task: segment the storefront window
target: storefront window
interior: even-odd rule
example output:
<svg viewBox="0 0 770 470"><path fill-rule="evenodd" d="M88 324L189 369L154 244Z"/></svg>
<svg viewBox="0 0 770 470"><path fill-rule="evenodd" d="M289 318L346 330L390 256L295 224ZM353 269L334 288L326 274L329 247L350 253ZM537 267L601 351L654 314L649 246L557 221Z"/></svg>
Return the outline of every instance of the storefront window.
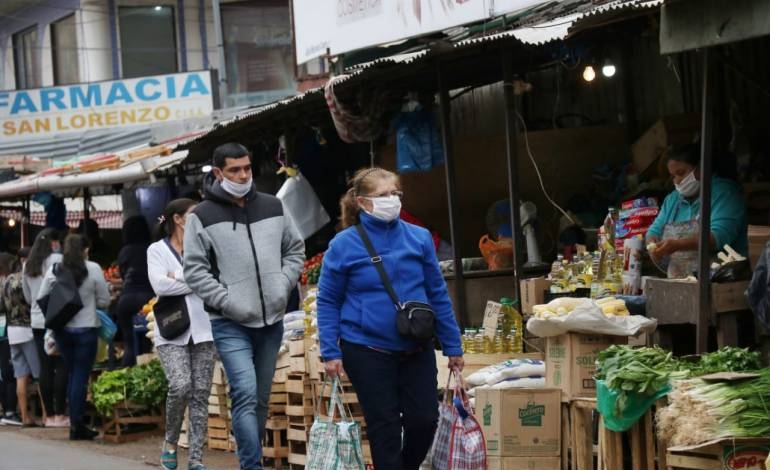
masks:
<svg viewBox="0 0 770 470"><path fill-rule="evenodd" d="M120 43L123 78L131 78L154 75L173 73L178 72L175 23L174 18L174 7L158 5L145 7L120 7L118 11L120 34Z"/></svg>
<svg viewBox="0 0 770 470"><path fill-rule="evenodd" d="M41 80L38 62L38 46L37 42L38 36L36 27L32 27L13 36L13 44L15 71L16 89L25 89L39 87L41 86Z"/></svg>
<svg viewBox="0 0 770 470"><path fill-rule="evenodd" d="M62 85L75 83L79 83L79 69L77 36L75 15L71 15L51 25L52 54L54 71L54 81L56 85Z"/></svg>
<svg viewBox="0 0 770 470"><path fill-rule="evenodd" d="M280 99L296 94L288 1L253 1L222 5L222 17L227 69L227 79L229 95L228 106L259 105Z"/></svg>

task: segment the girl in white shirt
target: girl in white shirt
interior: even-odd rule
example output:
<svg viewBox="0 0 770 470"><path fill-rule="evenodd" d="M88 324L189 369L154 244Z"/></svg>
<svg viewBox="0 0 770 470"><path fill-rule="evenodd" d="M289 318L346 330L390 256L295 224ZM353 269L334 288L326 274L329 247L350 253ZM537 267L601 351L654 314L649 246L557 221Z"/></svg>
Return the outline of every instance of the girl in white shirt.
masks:
<svg viewBox="0 0 770 470"><path fill-rule="evenodd" d="M202 451L208 423L208 399L211 387L214 359L214 348L210 322L202 301L186 284L183 277L183 248L184 228L187 214L194 209L196 202L190 199L177 199L168 204L159 221L158 230L158 241L149 246L147 252L148 278L157 296L184 296L190 320L190 329L175 338L164 338L155 324L154 339L158 354L169 382L169 388L166 404L166 430L165 441L161 457L162 468L173 470L177 468L177 445L185 409L189 405L190 430L189 435L189 470L206 470L202 463Z"/></svg>

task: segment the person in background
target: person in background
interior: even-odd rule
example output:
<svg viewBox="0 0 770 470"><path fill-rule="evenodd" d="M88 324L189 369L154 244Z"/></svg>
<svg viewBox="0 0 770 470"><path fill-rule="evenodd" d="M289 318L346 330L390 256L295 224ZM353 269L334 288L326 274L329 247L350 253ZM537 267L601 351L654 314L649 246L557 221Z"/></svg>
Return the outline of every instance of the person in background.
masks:
<svg viewBox="0 0 770 470"><path fill-rule="evenodd" d="M177 468L177 446L185 410L189 405L189 447L188 470L207 470L202 463L203 447L206 442L208 423L208 400L211 390L214 361L214 347L210 321L201 300L186 284L183 272L183 243L186 219L197 203L190 199L176 199L167 205L158 223L156 241L147 249L148 275L151 284L157 296L184 296L190 319L190 328L179 337L166 339L161 335L156 323L154 339L158 354L169 382L169 388L166 401L166 434L161 459L162 468L173 470Z"/></svg>
<svg viewBox="0 0 770 470"><path fill-rule="evenodd" d="M122 294L119 299L117 307L118 324L121 330L124 344L124 353L122 363L124 367L136 365L136 355L142 351L134 351L134 334L133 317L140 312L141 308L155 295L148 278L147 261L147 249L151 241L150 229L144 216L131 216L123 224L123 245L118 256L118 265L123 284ZM144 341L142 337L140 344Z"/></svg>
<svg viewBox="0 0 770 470"><path fill-rule="evenodd" d="M56 229L46 228L38 234L29 252L27 260L24 264L22 282L24 297L30 306L33 332L41 367L39 386L45 414L44 427L69 427L69 421L66 415L66 403L68 372L63 358L59 355L49 356L44 349L45 325L45 320L43 312L37 303L38 293L44 275L53 264L61 261L61 253L60 234Z"/></svg>
<svg viewBox="0 0 770 470"><path fill-rule="evenodd" d="M650 251L652 258L657 262L670 257L667 270L669 278L684 278L693 274L698 268L698 259L700 195L700 147L698 143L669 149L666 154L667 166L676 189L666 197L658 215L647 233L647 242L656 244ZM740 187L736 182L712 175L711 217L710 226L710 247L713 252L721 251L726 244L742 255L747 256L748 250L746 206L742 196Z"/></svg>
<svg viewBox="0 0 770 470"><path fill-rule="evenodd" d="M205 181L205 199L187 217L184 241L184 277L191 289L201 297L210 316L214 340L229 381L234 430L241 470L262 470L262 442L265 432L269 398L277 357L283 334L283 317L290 292L297 283L304 260L304 243L297 229L280 200L271 195L258 192L252 180L251 158L247 149L238 143L227 143L216 148L213 155L213 169Z"/></svg>
<svg viewBox="0 0 770 470"><path fill-rule="evenodd" d="M68 383L68 398L70 414L69 440L91 440L99 433L88 428L84 422L88 379L94 363L97 351L98 330L100 322L95 309L104 309L109 306L110 298L107 284L100 266L88 260L88 242L86 238L74 234L68 236L64 242L62 261L49 268L44 277L38 293L38 300L49 294L56 279L55 270L62 269L70 271L76 283L83 307L63 328L55 332L56 344L65 361L69 372Z"/></svg>
<svg viewBox="0 0 770 470"><path fill-rule="evenodd" d="M435 333L448 360L448 367L461 371L464 365L460 334L446 286L437 261L434 242L428 230L402 221L399 216L402 196L397 175L384 169L372 168L358 171L351 181L351 187L341 200L343 230L331 242L322 266L317 300L320 347L326 373L331 378L348 374L363 410L375 468L393 470L418 470L432 444L438 417L436 360L432 342L408 341L399 335L396 325L396 309L355 226L360 223L372 243L401 301L421 301L431 305L435 313Z"/></svg>
<svg viewBox="0 0 770 470"><path fill-rule="evenodd" d="M4 311L4 309L0 309L0 406L2 406L3 413L0 417L0 424L5 425L15 425L20 426L22 421L17 412L17 406L16 383L11 358L11 352L7 334L8 317Z"/></svg>
<svg viewBox="0 0 770 470"><path fill-rule="evenodd" d="M30 307L24 297L20 267L17 258L7 253L0 253L0 310L6 315L8 326L8 336L16 384L17 399L23 427L35 426L34 417L28 415L28 387L30 380L40 378L40 359L36 348L31 321Z"/></svg>
<svg viewBox="0 0 770 470"><path fill-rule="evenodd" d="M109 266L114 260L114 253L111 248L101 237L99 226L95 220L91 219L81 219L76 230L76 233L86 237L90 246L89 251L89 259L94 262L105 268Z"/></svg>

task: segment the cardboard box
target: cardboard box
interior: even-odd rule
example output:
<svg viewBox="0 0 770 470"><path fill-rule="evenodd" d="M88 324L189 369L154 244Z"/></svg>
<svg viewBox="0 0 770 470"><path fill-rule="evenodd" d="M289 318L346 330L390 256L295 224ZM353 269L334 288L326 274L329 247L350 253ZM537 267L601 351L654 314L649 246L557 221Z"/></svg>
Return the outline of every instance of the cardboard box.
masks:
<svg viewBox="0 0 770 470"><path fill-rule="evenodd" d="M505 457L558 457L561 451L561 391L557 389L505 389L501 390L489 389L477 390L475 400L476 418L481 425L485 436L488 456Z"/></svg>
<svg viewBox="0 0 770 470"><path fill-rule="evenodd" d="M660 119L639 138L632 146L633 163L637 173L642 173L655 165L669 146L677 146L692 143L696 134L700 128L700 117L696 114L671 115ZM653 168L652 172L656 172L656 168Z"/></svg>
<svg viewBox="0 0 770 470"><path fill-rule="evenodd" d="M563 400L568 401L574 398L596 397L596 385L593 376L596 370L596 360L599 352L614 344L622 344L628 341L628 337L569 333L561 336L548 338L546 342L546 386L561 389L563 393Z"/></svg>
<svg viewBox="0 0 770 470"><path fill-rule="evenodd" d="M748 252L750 263L753 270L756 266L757 262L763 251L768 241L770 241L770 226L766 226L748 225Z"/></svg>
<svg viewBox="0 0 770 470"><path fill-rule="evenodd" d="M487 457L487 466L488 470L561 470L561 457Z"/></svg>
<svg viewBox="0 0 770 470"><path fill-rule="evenodd" d="M541 277L537 278L525 279L520 281L521 303L522 313L529 315L533 314L532 309L533 306L545 303L545 292L549 289L552 284L550 280Z"/></svg>

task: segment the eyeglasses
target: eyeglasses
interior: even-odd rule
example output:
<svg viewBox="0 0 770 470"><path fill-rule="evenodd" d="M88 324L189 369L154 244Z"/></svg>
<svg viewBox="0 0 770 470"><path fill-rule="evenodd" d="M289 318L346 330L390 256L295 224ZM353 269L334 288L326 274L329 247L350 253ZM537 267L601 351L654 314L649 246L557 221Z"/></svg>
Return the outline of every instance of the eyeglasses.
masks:
<svg viewBox="0 0 770 470"><path fill-rule="evenodd" d="M372 198L394 196L399 197L397 198L402 199L404 194L403 191L397 190L393 190L395 191L386 192L378 194L364 196L362 197L371 198Z"/></svg>

